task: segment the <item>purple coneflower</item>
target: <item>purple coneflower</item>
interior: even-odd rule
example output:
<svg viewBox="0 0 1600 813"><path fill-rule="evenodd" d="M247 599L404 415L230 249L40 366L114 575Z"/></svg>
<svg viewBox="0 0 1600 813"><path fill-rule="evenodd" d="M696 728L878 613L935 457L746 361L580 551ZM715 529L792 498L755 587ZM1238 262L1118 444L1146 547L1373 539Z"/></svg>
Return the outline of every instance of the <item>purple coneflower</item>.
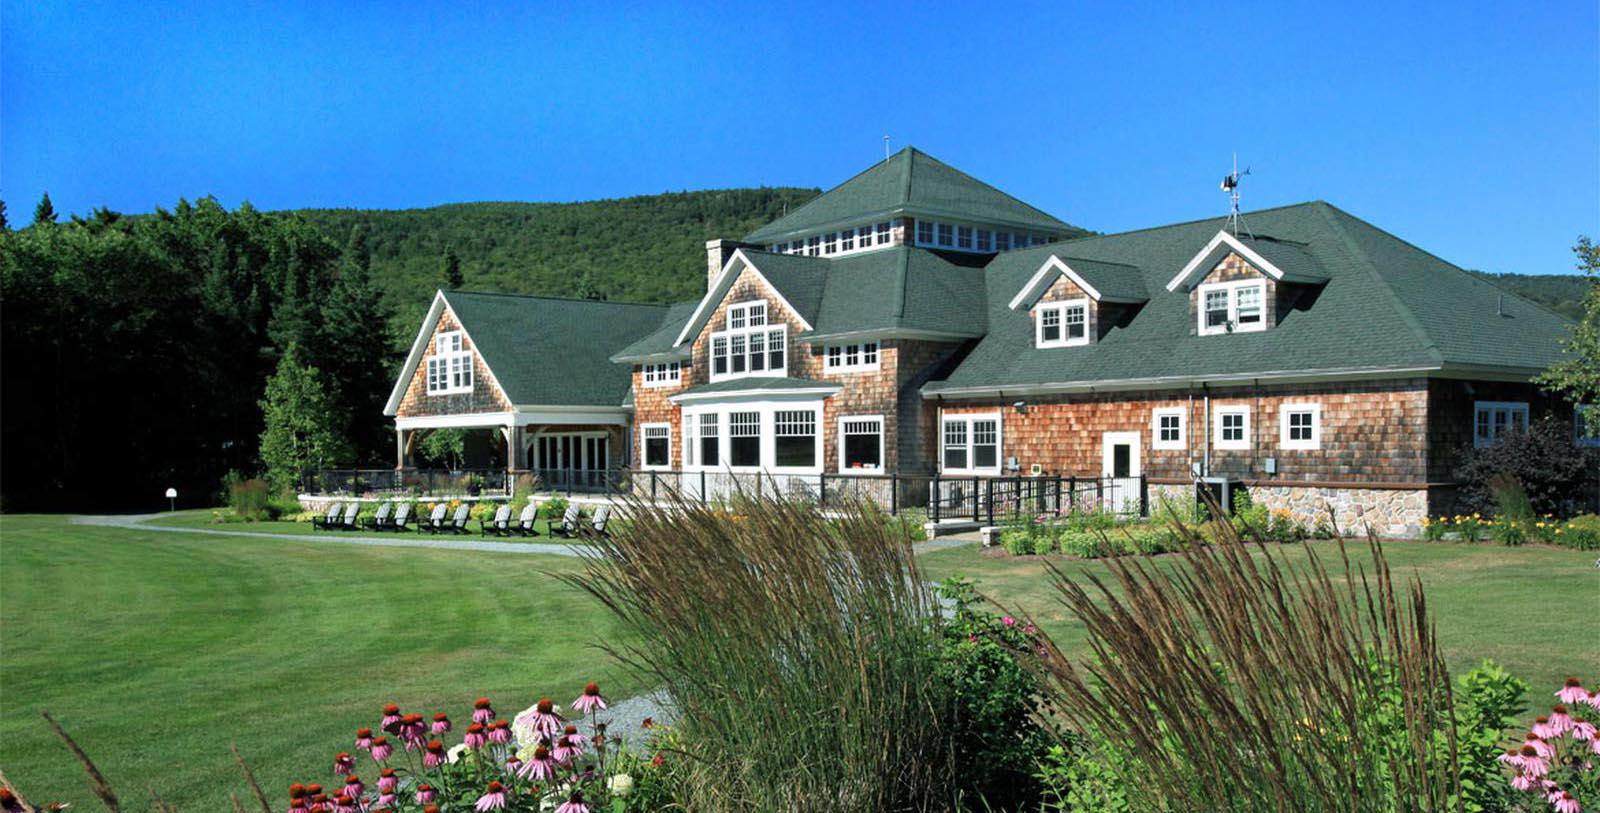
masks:
<svg viewBox="0 0 1600 813"><path fill-rule="evenodd" d="M488 739L492 742L499 744L504 744L509 742L512 738L512 733L510 727L510 722L505 720L496 720L488 727Z"/></svg>
<svg viewBox="0 0 1600 813"><path fill-rule="evenodd" d="M436 713L431 726L431 733L438 734L448 733L452 728L451 723L448 717L445 713Z"/></svg>
<svg viewBox="0 0 1600 813"><path fill-rule="evenodd" d="M484 732L484 726L480 723L475 722L470 724L463 738L463 743L468 749L475 750L482 748L485 745L487 738Z"/></svg>
<svg viewBox="0 0 1600 813"><path fill-rule="evenodd" d="M575 791L571 796L568 801L556 808L555 813L589 813L590 809L583 801L583 797L581 791Z"/></svg>
<svg viewBox="0 0 1600 813"><path fill-rule="evenodd" d="M437 798L437 791L429 784L423 783L418 786L415 795L415 800L417 804L426 805L434 802Z"/></svg>
<svg viewBox="0 0 1600 813"><path fill-rule="evenodd" d="M1531 733L1541 739L1548 739L1556 735L1550 724L1550 718L1547 716L1540 716L1535 719L1534 725L1531 728Z"/></svg>
<svg viewBox="0 0 1600 813"><path fill-rule="evenodd" d="M474 703L473 721L479 723L489 723L495 719L495 714L488 698L478 698Z"/></svg>
<svg viewBox="0 0 1600 813"><path fill-rule="evenodd" d="M337 776L342 776L356 769L356 763L355 758L351 756L349 751L341 751L333 757L333 773Z"/></svg>
<svg viewBox="0 0 1600 813"><path fill-rule="evenodd" d="M511 755L505 764L505 770L508 775L516 776L521 768L522 764L522 760L515 755Z"/></svg>
<svg viewBox="0 0 1600 813"><path fill-rule="evenodd" d="M372 739L370 753L373 760L380 763L386 761L393 753L393 746L388 742L387 737L380 735Z"/></svg>
<svg viewBox="0 0 1600 813"><path fill-rule="evenodd" d="M389 807L398 803L398 795L394 792L380 794L374 803L381 807Z"/></svg>
<svg viewBox="0 0 1600 813"><path fill-rule="evenodd" d="M380 792L386 793L390 793L395 791L398 785L398 778L394 769L386 768L381 771L377 786Z"/></svg>
<svg viewBox="0 0 1600 813"><path fill-rule="evenodd" d="M422 740L428 731L421 714L408 714L403 717L400 726L400 734L408 743Z"/></svg>
<svg viewBox="0 0 1600 813"><path fill-rule="evenodd" d="M1531 744L1525 744L1521 749L1522 763L1519 767L1521 774L1530 778L1538 778L1548 774L1548 765L1537 747Z"/></svg>
<svg viewBox="0 0 1600 813"><path fill-rule="evenodd" d="M525 779L529 778L548 781L554 777L555 767L549 748L544 745L540 745L535 748L532 759L522 764L519 770L518 776Z"/></svg>
<svg viewBox="0 0 1600 813"><path fill-rule="evenodd" d="M474 807L475 811L484 811L507 808L507 796L505 787L499 781L491 781L486 792L476 802Z"/></svg>
<svg viewBox="0 0 1600 813"><path fill-rule="evenodd" d="M572 707L581 714L595 709L602 710L606 709L607 705L596 682L588 682L585 687L582 695L573 702Z"/></svg>
<svg viewBox="0 0 1600 813"><path fill-rule="evenodd" d="M1559 799L1553 800L1555 813L1580 813L1581 809L1579 802L1568 792L1562 791Z"/></svg>
<svg viewBox="0 0 1600 813"><path fill-rule="evenodd" d="M1512 748L1499 755L1496 760L1514 769L1520 769L1523 762L1523 758L1520 753L1519 749Z"/></svg>
<svg viewBox="0 0 1600 813"><path fill-rule="evenodd" d="M393 733L401 720L400 710L397 704L390 703L385 705L383 712L383 716L380 723L380 728Z"/></svg>
<svg viewBox="0 0 1600 813"><path fill-rule="evenodd" d="M435 768L446 761L447 757L446 750L443 745L439 740L432 740L427 743L426 750L424 756L424 766L430 769Z"/></svg>
<svg viewBox="0 0 1600 813"><path fill-rule="evenodd" d="M1575 720L1572 729L1572 735L1574 739L1581 741L1589 741L1595 738L1597 734L1597 727L1592 723L1581 720Z"/></svg>
<svg viewBox="0 0 1600 813"><path fill-rule="evenodd" d="M333 807L334 813L358 813L358 808L349 795L342 793L333 798Z"/></svg>
<svg viewBox="0 0 1600 813"><path fill-rule="evenodd" d="M352 774L345 779L345 784L344 793L353 799L360 800L364 792L365 787L358 775Z"/></svg>
<svg viewBox="0 0 1600 813"><path fill-rule="evenodd" d="M1014 617L1007 615L1002 617L1002 623L1007 627L1014 627L1017 623Z"/></svg>
<svg viewBox="0 0 1600 813"><path fill-rule="evenodd" d="M553 737L560 731L565 721L560 715L555 713L553 701L546 697L540 699L536 705L518 718L518 722L525 722L538 733Z"/></svg>
<svg viewBox="0 0 1600 813"><path fill-rule="evenodd" d="M1548 719L1548 726L1554 735L1559 736L1571 731L1574 725L1574 719L1569 716L1567 705L1555 705Z"/></svg>
<svg viewBox="0 0 1600 813"><path fill-rule="evenodd" d="M371 748L373 736L371 728L359 728L356 734L355 744L359 749L368 750Z"/></svg>
<svg viewBox="0 0 1600 813"><path fill-rule="evenodd" d="M320 813L331 813L332 807L331 801L327 795L321 793L313 795L310 807L311 811L316 811Z"/></svg>
<svg viewBox="0 0 1600 813"><path fill-rule="evenodd" d="M1589 695L1577 678L1568 676L1565 681L1563 688L1556 693L1556 697L1564 704L1575 704L1587 700Z"/></svg>
<svg viewBox="0 0 1600 813"><path fill-rule="evenodd" d="M1547 759L1555 757L1555 748L1534 733L1530 733L1525 742L1526 747L1532 748L1537 756L1542 759ZM1526 756L1526 749L1524 753Z"/></svg>
<svg viewBox="0 0 1600 813"><path fill-rule="evenodd" d="M568 725L565 729L563 735L555 740L552 754L555 761L563 766L570 763L574 757L582 753L584 738L578 733L575 726Z"/></svg>

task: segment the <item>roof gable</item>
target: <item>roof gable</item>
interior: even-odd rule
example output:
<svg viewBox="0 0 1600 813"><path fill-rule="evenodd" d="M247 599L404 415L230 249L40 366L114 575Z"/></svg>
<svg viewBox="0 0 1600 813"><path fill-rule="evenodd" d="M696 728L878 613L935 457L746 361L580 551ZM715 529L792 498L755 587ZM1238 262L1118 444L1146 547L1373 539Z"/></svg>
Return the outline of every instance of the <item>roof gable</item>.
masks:
<svg viewBox="0 0 1600 813"><path fill-rule="evenodd" d="M1193 289L1230 253L1237 254L1258 271L1277 281L1305 284L1317 284L1328 281L1317 260L1306 251L1304 244L1270 237L1240 237L1225 230L1220 231L1164 286L1168 291Z"/></svg>
<svg viewBox="0 0 1600 813"><path fill-rule="evenodd" d="M1053 253L1007 305L1012 310L1031 308L1058 277L1065 276L1081 289L1093 300L1117 303L1140 303L1148 300L1143 273L1136 266L1078 258L1065 259Z"/></svg>
<svg viewBox="0 0 1600 813"><path fill-rule="evenodd" d="M763 252L740 248L731 256L674 341L674 347L690 345L710 321L719 304L725 299L739 277L746 273L753 274L801 324L803 330L811 330L826 282L828 261L821 258Z"/></svg>
<svg viewBox="0 0 1600 813"><path fill-rule="evenodd" d="M1058 219L909 146L745 237L746 242L768 242L825 228L900 214L935 216L985 223L995 223L1068 234L1082 231Z"/></svg>

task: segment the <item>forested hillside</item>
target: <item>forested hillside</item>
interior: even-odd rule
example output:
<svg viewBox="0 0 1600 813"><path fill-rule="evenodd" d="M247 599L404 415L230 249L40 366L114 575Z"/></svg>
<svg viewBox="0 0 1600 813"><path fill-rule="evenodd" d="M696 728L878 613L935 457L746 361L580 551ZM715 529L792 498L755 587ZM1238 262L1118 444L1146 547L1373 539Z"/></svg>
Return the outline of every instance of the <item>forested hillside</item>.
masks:
<svg viewBox="0 0 1600 813"><path fill-rule="evenodd" d="M1573 274L1530 275L1522 274L1497 274L1475 271L1501 287L1542 304L1571 319L1577 320L1583 312L1582 299L1592 281L1583 275Z"/></svg>
<svg viewBox="0 0 1600 813"><path fill-rule="evenodd" d="M574 203L470 203L409 210L302 209L292 212L341 244L356 225L364 226L372 256L372 274L395 314L394 340L408 344L435 288L446 287L446 253L455 254L466 289L647 302L681 301L704 293L705 240L720 237L740 237L818 195L817 189L763 188L685 192Z"/></svg>

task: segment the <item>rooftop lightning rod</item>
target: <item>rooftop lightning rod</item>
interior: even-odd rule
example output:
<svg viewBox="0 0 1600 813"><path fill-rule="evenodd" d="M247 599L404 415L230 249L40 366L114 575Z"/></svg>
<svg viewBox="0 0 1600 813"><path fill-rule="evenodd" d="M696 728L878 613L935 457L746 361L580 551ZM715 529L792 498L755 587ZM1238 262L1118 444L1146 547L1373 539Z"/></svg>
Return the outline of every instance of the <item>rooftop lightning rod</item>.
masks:
<svg viewBox="0 0 1600 813"><path fill-rule="evenodd" d="M1233 154L1233 171L1223 179L1220 185L1221 190L1229 194L1231 206L1228 225L1233 234L1237 237L1241 226L1253 240L1254 236L1242 219L1240 212L1240 197L1239 186L1243 177L1251 174L1249 166L1241 173L1237 167L1237 153Z"/></svg>

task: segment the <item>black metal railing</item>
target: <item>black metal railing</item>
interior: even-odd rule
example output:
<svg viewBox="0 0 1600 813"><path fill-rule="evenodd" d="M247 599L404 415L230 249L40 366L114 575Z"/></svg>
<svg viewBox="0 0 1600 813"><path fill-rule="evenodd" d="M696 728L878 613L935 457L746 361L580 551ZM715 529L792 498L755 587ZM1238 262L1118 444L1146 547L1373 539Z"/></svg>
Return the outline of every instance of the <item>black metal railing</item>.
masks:
<svg viewBox="0 0 1600 813"><path fill-rule="evenodd" d="M306 472L303 493L315 495L349 495L353 496L407 494L430 495L503 496L510 493L512 477L505 469L436 469L407 468L403 469L325 469Z"/></svg>

